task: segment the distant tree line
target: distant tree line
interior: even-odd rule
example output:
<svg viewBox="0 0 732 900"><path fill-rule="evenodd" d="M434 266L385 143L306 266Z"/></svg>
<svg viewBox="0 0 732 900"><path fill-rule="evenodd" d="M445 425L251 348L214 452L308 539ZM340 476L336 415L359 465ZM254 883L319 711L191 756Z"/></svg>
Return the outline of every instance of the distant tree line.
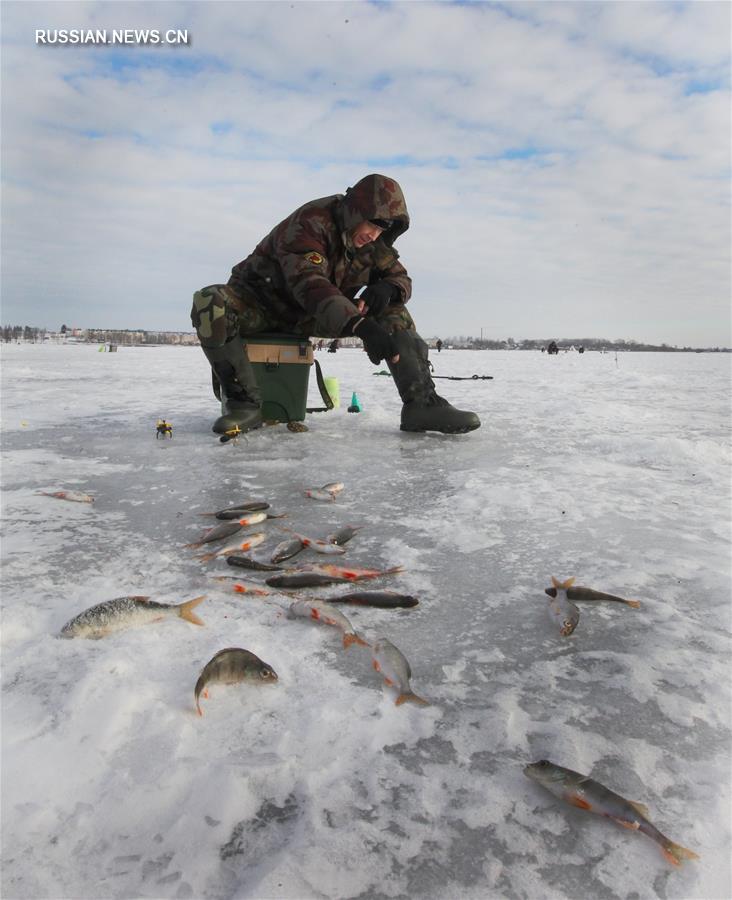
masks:
<svg viewBox="0 0 732 900"><path fill-rule="evenodd" d="M142 329L69 329L64 323L56 333L40 327L13 325L2 326L2 341L6 343L21 341L34 343L46 340L71 340L101 344L115 344L123 346L142 345L188 345L199 344L194 332L151 331ZM553 339L560 351L583 348L587 351L695 352L730 352L729 348L714 347L700 348L671 346L665 342L659 345L621 339L613 341L599 338L551 339L529 339L516 341L511 337L504 340L476 338L468 336L443 338L443 346L468 349L508 350L537 350L546 349ZM356 339L341 339L341 346L352 346L361 343ZM429 344L434 345L436 339L432 339Z"/></svg>
<svg viewBox="0 0 732 900"><path fill-rule="evenodd" d="M36 342L44 339L47 333L47 329L43 328L33 327L27 326L2 326L2 338L3 342L8 343L18 341Z"/></svg>
<svg viewBox="0 0 732 900"><path fill-rule="evenodd" d="M115 344L126 346L136 345L183 344L192 344L198 342L193 332L171 332L123 329L69 329L65 324L56 332L50 331L46 328L8 325L2 327L2 340L6 343L21 341L34 343L46 340L69 340L92 343Z"/></svg>

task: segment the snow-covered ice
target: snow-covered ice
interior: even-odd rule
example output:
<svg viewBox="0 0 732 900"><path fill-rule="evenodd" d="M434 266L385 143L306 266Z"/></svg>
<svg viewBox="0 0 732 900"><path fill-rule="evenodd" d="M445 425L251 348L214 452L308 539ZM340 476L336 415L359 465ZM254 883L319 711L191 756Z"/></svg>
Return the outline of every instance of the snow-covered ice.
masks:
<svg viewBox="0 0 732 900"><path fill-rule="evenodd" d="M340 379L341 409L308 416L309 432L295 435L279 424L222 446L209 430L217 410L204 357L196 347L121 348L117 354L98 353L95 345L5 345L3 349L2 582L2 897L11 898L730 898L730 355L562 353L444 351L432 356L438 375L493 374L493 381L437 381L441 394L481 415L483 428L465 436L403 434L398 429L399 400L392 384L357 349L318 355L326 373ZM433 705L397 707L363 647L343 648L338 630L281 615L282 599L240 595L211 575L235 573L221 559L203 565L185 548L211 522L199 515L246 498L262 498L289 518L269 521L259 557L283 538L282 523L317 538L344 524L364 524L342 558L352 565L406 568L373 584L419 596L414 610L342 608L366 640L388 636L411 660L413 689ZM592 776L629 799L645 802L656 827L702 857L674 870L649 839L557 801L522 774L523 765L543 757ZM63 623L94 603L129 594L175 603L206 593L197 611L206 627L169 619L92 641L59 639ZM274 686L213 686L202 719L195 714L193 688L203 664L227 646L246 647L273 666L280 678ZM544 592L552 576L642 601L638 611L618 604L583 604L576 633L562 639L548 617ZM302 491L337 479L347 487L333 504L308 500ZM94 504L70 503L36 493L60 488L91 492ZM173 440L155 440L155 423L162 415L174 424ZM345 411L354 389L364 408L359 415ZM292 563L323 560L308 549ZM342 591L336 586L306 594L329 597ZM311 406L320 401L311 377Z"/></svg>

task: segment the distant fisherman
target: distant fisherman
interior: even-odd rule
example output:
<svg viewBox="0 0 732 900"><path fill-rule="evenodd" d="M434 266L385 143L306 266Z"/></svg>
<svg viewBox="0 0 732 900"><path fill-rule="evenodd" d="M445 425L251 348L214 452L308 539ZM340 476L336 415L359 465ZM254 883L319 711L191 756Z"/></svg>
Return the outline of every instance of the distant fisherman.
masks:
<svg viewBox="0 0 732 900"><path fill-rule="evenodd" d="M629 801L589 777L546 760L542 760L524 767L524 774L562 800L574 806L609 818L625 828L642 832L659 844L665 858L673 865L679 866L684 859L699 859L698 854L672 841L660 832L648 819L648 809L641 803Z"/></svg>
<svg viewBox="0 0 732 900"><path fill-rule="evenodd" d="M222 684L230 684L246 682L261 684L274 683L279 679L273 668L250 651L240 648L227 648L220 651L205 665L196 683L194 692L197 711L199 716L203 715L198 697L208 698L207 685L215 683Z"/></svg>
<svg viewBox="0 0 732 900"><path fill-rule="evenodd" d="M163 619L179 617L195 625L205 624L191 611L205 599L204 595L177 605L160 603L143 596L130 596L118 598L100 603L84 611L65 624L60 633L63 638L86 638L97 639L129 627L159 621Z"/></svg>

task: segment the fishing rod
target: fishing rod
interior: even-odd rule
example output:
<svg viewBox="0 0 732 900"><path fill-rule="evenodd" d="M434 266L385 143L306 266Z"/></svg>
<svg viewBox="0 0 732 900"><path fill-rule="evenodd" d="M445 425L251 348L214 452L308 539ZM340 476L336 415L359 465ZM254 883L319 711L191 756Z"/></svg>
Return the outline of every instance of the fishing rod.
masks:
<svg viewBox="0 0 732 900"><path fill-rule="evenodd" d="M431 379L442 379L459 381L466 380L493 380L493 376L474 374L470 376L441 376L432 374ZM387 371L382 370L372 374L377 375L382 375L391 377L391 373Z"/></svg>
<svg viewBox="0 0 732 900"><path fill-rule="evenodd" d="M443 379L460 381L465 380L493 380L493 376L472 374L472 376L446 376L432 375L431 377L434 379Z"/></svg>

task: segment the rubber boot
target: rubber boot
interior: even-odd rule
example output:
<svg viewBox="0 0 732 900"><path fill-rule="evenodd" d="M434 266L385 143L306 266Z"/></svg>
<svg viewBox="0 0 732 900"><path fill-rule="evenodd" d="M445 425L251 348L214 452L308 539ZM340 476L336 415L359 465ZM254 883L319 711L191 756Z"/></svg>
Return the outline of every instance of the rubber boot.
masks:
<svg viewBox="0 0 732 900"><path fill-rule="evenodd" d="M212 368L214 383L218 382L219 392L214 391L221 401L222 415L213 423L212 430L218 434L224 434L238 427L242 433L262 426L261 394L250 362L240 338L236 338L219 347L201 347Z"/></svg>
<svg viewBox="0 0 732 900"><path fill-rule="evenodd" d="M404 431L415 432L436 431L452 434L469 432L480 427L480 418L473 412L459 410L437 394L430 373L427 345L415 331L399 330L391 335L399 353L399 362L395 364L386 361L403 402L400 428Z"/></svg>

